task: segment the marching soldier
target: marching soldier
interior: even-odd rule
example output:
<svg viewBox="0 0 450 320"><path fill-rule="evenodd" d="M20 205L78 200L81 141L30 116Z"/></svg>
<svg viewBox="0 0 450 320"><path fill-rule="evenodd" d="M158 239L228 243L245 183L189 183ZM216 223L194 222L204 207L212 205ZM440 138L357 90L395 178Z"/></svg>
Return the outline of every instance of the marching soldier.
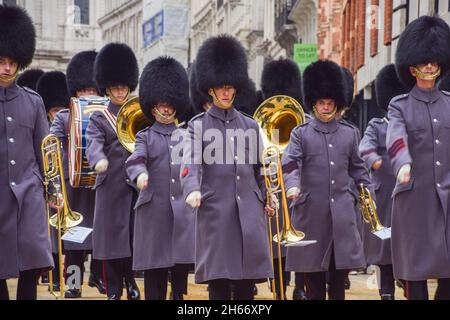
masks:
<svg viewBox="0 0 450 320"><path fill-rule="evenodd" d="M297 64L291 60L287 59L280 59L269 62L265 65L262 74L261 84L263 100L265 100L277 95L286 95L291 97L298 101L301 104L303 104L302 87L302 80L300 70ZM306 300L306 297L303 273L295 273L295 287L293 295L293 300ZM279 265L278 258L274 257L275 284L276 288L277 296L280 297L279 270L277 266ZM282 269L285 270L286 262L286 248L282 245ZM287 286L290 273L284 271L283 278L285 291ZM273 220L272 225L272 234L276 234L277 231L275 222ZM276 243L272 242L273 252L277 252ZM282 214L280 211L280 217L279 226L283 225ZM286 291L283 295L286 296Z"/></svg>
<svg viewBox="0 0 450 320"><path fill-rule="evenodd" d="M448 138L450 119L450 93L438 89L436 82L440 75L446 75L450 67L450 29L446 22L437 17L422 16L409 24L400 38L396 54L396 69L400 79L408 89L412 88L409 93L394 98L390 103L388 115L389 120L387 139L388 154L392 164L393 173L398 178L393 192L392 237L392 256L395 278L406 280L407 298L413 300L428 300L427 279L438 278L438 290L435 299L450 299L450 238L449 209L450 183L448 175L450 168L450 143Z"/></svg>
<svg viewBox="0 0 450 320"><path fill-rule="evenodd" d="M132 50L126 44L110 43L103 48L96 57L94 68L94 78L102 95L108 95L111 101L106 112L97 112L92 115L86 132L87 144L87 155L89 163L98 173L95 188L96 192L93 239L93 251L94 259L103 260L105 272L105 283L109 300L120 300L125 282L128 300L140 300L140 292L135 282L132 267L132 236L134 215L133 209L137 196L135 189L128 183L125 168L125 163L130 154L120 143L115 128L115 118L122 105L137 87L139 75L138 63Z"/></svg>
<svg viewBox="0 0 450 320"><path fill-rule="evenodd" d="M131 181L136 181L140 192L136 207L136 214L134 238L133 270L145 271L145 299L150 300L166 300L168 275L170 270L172 289L172 300L183 300L183 294L187 294L189 270L194 263L194 230L195 216L193 211L184 201L180 183L180 167L182 154L173 154L174 147L180 145L185 135L183 129L178 129L174 121L189 109L189 86L187 73L180 63L169 57L160 57L149 63L142 73L140 83L140 95L141 108L148 119L153 123L151 127L139 133L136 140L136 150L126 163L127 171Z"/></svg>
<svg viewBox="0 0 450 320"><path fill-rule="evenodd" d="M36 86L39 79L44 73L44 71L40 69L29 69L20 74L17 79L17 85L21 87L27 87L32 90L36 91Z"/></svg>
<svg viewBox="0 0 450 320"><path fill-rule="evenodd" d="M51 71L43 74L39 79L36 85L37 93L42 97L46 111L49 127L51 126L57 114L62 110L68 108L70 102L69 97L65 83L66 79L65 74L59 71ZM55 228L51 228L52 254L55 267L52 271L53 279L53 291L57 292L60 291L60 276L58 258L58 246L57 233ZM56 211L52 212L56 214Z"/></svg>
<svg viewBox="0 0 450 320"><path fill-rule="evenodd" d="M65 173L67 195L71 209L83 215L83 222L78 226L92 228L93 222L95 203L95 191L84 188L72 188L69 183L68 160L69 134L70 130L69 119L69 110L67 108L57 114L51 126L50 132L58 137L62 143L63 164ZM57 86L63 86L66 91L67 106L70 104L69 91L72 96L89 95L98 95L93 78L93 65L96 55L96 51L86 51L79 53L73 57L67 68L67 78L62 79L49 87L49 91L53 93L58 91L62 92L63 88L56 90ZM92 237L90 234L83 244L71 242L64 242L65 256L66 254L65 267L66 280L73 274L80 276L76 279L72 279L71 283L68 283L69 288L65 293L65 298L81 298L84 275L84 262L88 251L92 251ZM101 267L100 263L96 261L99 266L95 267L95 260L91 260L91 273L89 281L91 286L96 286L101 294L107 293L103 285L102 278L98 276L100 273Z"/></svg>
<svg viewBox="0 0 450 320"><path fill-rule="evenodd" d="M370 188L371 184L369 175L358 152L358 135L355 129L347 124L336 121L336 116L342 109L345 104L345 85L341 68L332 61L319 61L309 66L304 73L304 92L306 105L314 111L314 119L298 127L292 132L290 142L283 156L283 164L288 198L292 201L294 226L305 233L308 239L317 240L317 244L298 248L288 248L286 267L287 271L304 272L308 299L315 300L326 300L326 272L329 271L329 285L328 294L331 300L345 300L345 279L349 269L357 269L366 266L360 234L357 227L354 198L350 191L352 179L358 186L361 182Z"/></svg>
<svg viewBox="0 0 450 320"><path fill-rule="evenodd" d="M391 197L395 184L395 177L389 159L386 146L386 135L389 121L387 117L381 118L375 118L370 121L359 147L360 154L370 169L378 204L377 211L381 223L386 227L390 227L391 223L392 203ZM382 240L373 235L368 224L365 224L363 231L363 239L365 255L369 265L377 265L380 269L380 295L382 300L395 300L395 282L393 274L393 270L391 252L391 240ZM379 73L375 81L376 95L378 107L386 114L390 102L393 98L399 95L404 94L407 90L399 80L395 69L395 65L391 64L384 67Z"/></svg>
<svg viewBox="0 0 450 320"><path fill-rule="evenodd" d="M17 290L17 300L35 300L37 295L37 284L40 273L53 267L45 206L42 165L41 142L49 131L43 102L40 96L29 88L20 88L15 81L19 71L27 67L32 61L35 50L35 30L31 19L25 10L15 6L0 5L0 191L0 224L2 228L0 235L0 300L9 299L6 279L19 278Z"/></svg>
<svg viewBox="0 0 450 320"><path fill-rule="evenodd" d="M231 300L231 285L235 285L234 300L252 300L254 284L273 276L268 244L266 220L264 210L265 205L262 193L264 182L261 175L261 168L258 150L261 145L258 126L255 121L235 110L233 101L237 92L248 83L247 58L244 50L239 42L230 36L224 35L208 39L199 50L196 63L196 71L199 90L205 95L210 95L214 105L207 112L199 115L190 122L184 153L184 160L181 170L181 182L186 202L197 211L196 218L196 268L195 275L196 283L209 283L209 296L211 300ZM217 140L211 141L209 135L213 135ZM242 141L243 134L246 141Z"/></svg>

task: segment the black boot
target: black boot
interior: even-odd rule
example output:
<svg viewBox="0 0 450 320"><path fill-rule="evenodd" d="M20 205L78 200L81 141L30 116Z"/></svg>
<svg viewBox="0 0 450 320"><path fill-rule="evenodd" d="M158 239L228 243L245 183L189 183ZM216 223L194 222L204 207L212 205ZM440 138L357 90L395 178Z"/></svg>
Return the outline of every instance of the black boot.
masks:
<svg viewBox="0 0 450 320"><path fill-rule="evenodd" d="M171 300L177 301L181 301L184 300L184 295L179 293L176 293L172 292L171 295Z"/></svg>
<svg viewBox="0 0 450 320"><path fill-rule="evenodd" d="M115 294L112 294L108 296L108 300L122 300L119 298L121 297Z"/></svg>
<svg viewBox="0 0 450 320"><path fill-rule="evenodd" d="M125 280L125 287L127 291L127 299L130 300L140 300L140 291L134 279L130 280Z"/></svg>
<svg viewBox="0 0 450 320"><path fill-rule="evenodd" d="M349 290L351 286L351 283L349 277L347 276L345 280L345 290Z"/></svg>
<svg viewBox="0 0 450 320"><path fill-rule="evenodd" d="M306 292L301 288L296 287L293 292L293 300L297 300L306 301L307 299Z"/></svg>
<svg viewBox="0 0 450 320"><path fill-rule="evenodd" d="M381 296L381 300L395 300L395 296L391 294L382 294Z"/></svg>
<svg viewBox="0 0 450 320"><path fill-rule="evenodd" d="M98 290L100 294L106 294L106 288L102 278L97 278L95 275L91 274L89 278L88 286L92 288L96 287Z"/></svg>
<svg viewBox="0 0 450 320"><path fill-rule="evenodd" d="M256 296L258 295L258 289L256 285L254 285L253 291L253 295Z"/></svg>
<svg viewBox="0 0 450 320"><path fill-rule="evenodd" d="M70 289L65 292L64 297L66 299L80 299L81 297L81 290L77 289L73 288L75 289Z"/></svg>

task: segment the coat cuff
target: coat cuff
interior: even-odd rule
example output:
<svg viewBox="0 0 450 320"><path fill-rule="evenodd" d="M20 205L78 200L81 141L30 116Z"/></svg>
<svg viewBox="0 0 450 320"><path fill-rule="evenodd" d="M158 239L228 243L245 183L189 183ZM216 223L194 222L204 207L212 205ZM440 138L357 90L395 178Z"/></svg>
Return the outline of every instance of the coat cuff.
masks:
<svg viewBox="0 0 450 320"><path fill-rule="evenodd" d="M372 153L366 157L365 161L367 165L369 170L372 170L372 167L375 162L379 160L382 160L382 157L376 153Z"/></svg>

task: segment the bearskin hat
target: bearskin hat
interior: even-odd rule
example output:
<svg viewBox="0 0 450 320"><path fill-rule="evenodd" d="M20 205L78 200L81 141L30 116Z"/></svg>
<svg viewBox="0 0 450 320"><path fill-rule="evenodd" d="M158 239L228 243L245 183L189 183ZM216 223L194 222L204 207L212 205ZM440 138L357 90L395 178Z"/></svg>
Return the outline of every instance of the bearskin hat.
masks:
<svg viewBox="0 0 450 320"><path fill-rule="evenodd" d="M407 93L409 91L400 80L397 74L396 69L394 64L390 64L382 68L378 74L375 81L375 89L377 104L380 109L387 112L389 105L390 101L395 97L399 95Z"/></svg>
<svg viewBox="0 0 450 320"><path fill-rule="evenodd" d="M236 95L234 102L235 108L240 111L250 116L253 116L259 106L258 101L256 86L253 80L249 79L247 84L238 91Z"/></svg>
<svg viewBox="0 0 450 320"><path fill-rule="evenodd" d="M42 98L47 112L54 107L59 107L68 108L70 104L70 97L67 89L66 82L66 77L64 73L59 71L53 71L49 72L46 72L39 80L36 87L37 88L37 92Z"/></svg>
<svg viewBox="0 0 450 320"><path fill-rule="evenodd" d="M353 105L354 99L354 81L353 76L349 69L346 68L341 66L345 82L346 92L346 99L345 106L349 108Z"/></svg>
<svg viewBox="0 0 450 320"><path fill-rule="evenodd" d="M0 57L8 57L18 63L20 69L24 69L31 64L35 52L36 42L36 34L32 19L25 10L17 6L0 5Z"/></svg>
<svg viewBox="0 0 450 320"><path fill-rule="evenodd" d="M78 91L81 91L88 88L97 88L96 82L94 80L94 64L97 54L96 50L91 50L89 51L84 51L80 52L73 56L67 67L66 75L67 79L67 86L71 97L75 97Z"/></svg>
<svg viewBox="0 0 450 320"><path fill-rule="evenodd" d="M308 66L305 70L303 78L303 90L306 108L312 110L318 100L327 98L335 100L339 112L346 104L346 84L341 67L334 62L327 60L318 61Z"/></svg>
<svg viewBox="0 0 450 320"><path fill-rule="evenodd" d="M36 85L39 79L43 74L44 76L44 71L40 69L29 69L20 74L17 80L17 84L21 87L26 87L36 91Z"/></svg>
<svg viewBox="0 0 450 320"><path fill-rule="evenodd" d="M179 119L190 109L189 88L189 82L186 70L178 61L170 57L165 56L154 59L146 65L141 76L139 90L139 97L142 111L149 120L154 121L152 110L159 102L167 102L175 108Z"/></svg>
<svg viewBox="0 0 450 320"><path fill-rule="evenodd" d="M205 96L205 94L199 90L197 80L195 62L194 62L191 67L190 74L189 87L190 85L190 95L191 101L194 111L195 114L199 114L205 112L204 108L202 107L208 102L212 102L212 98L208 95L209 96Z"/></svg>
<svg viewBox="0 0 450 320"><path fill-rule="evenodd" d="M262 73L261 88L265 99L278 95L286 95L291 97L298 101L301 105L303 103L302 86L302 79L299 67L295 62L289 59L285 59L281 58L281 59L269 62L265 65Z"/></svg>
<svg viewBox="0 0 450 320"><path fill-rule="evenodd" d="M240 43L233 37L228 35L221 35L219 36L210 38L205 41L199 49L195 65L198 87L205 96L209 96L208 92L210 88L218 87L226 85L233 86L238 92L248 84L249 79L248 72L248 66L247 57L244 49Z"/></svg>
<svg viewBox="0 0 450 320"><path fill-rule="evenodd" d="M137 60L135 55L131 48L128 45L120 43L109 43L101 49L96 58L94 65L94 78L102 95L106 95L106 88L114 86L128 86L131 93L135 90L138 84L139 74L139 69Z"/></svg>
<svg viewBox="0 0 450 320"><path fill-rule="evenodd" d="M409 67L431 62L436 62L440 65L442 77L446 74L450 67L450 28L445 21L438 17L422 16L410 23L400 37L396 53L396 68L399 78L407 88L411 89L415 85L416 80L410 73Z"/></svg>

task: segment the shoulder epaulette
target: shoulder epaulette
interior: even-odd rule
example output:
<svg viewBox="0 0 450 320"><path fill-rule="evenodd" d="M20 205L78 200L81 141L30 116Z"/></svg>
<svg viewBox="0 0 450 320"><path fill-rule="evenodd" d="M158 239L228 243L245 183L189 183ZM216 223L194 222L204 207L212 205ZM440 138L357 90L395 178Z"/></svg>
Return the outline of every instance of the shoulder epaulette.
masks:
<svg viewBox="0 0 450 320"><path fill-rule="evenodd" d="M448 96L450 96L450 92L449 91L441 90L442 93Z"/></svg>
<svg viewBox="0 0 450 320"><path fill-rule="evenodd" d="M22 87L25 91L29 93L37 96L40 97L40 95L35 91L27 87Z"/></svg>
<svg viewBox="0 0 450 320"><path fill-rule="evenodd" d="M202 117L206 114L206 112L202 112L204 113L201 113L193 117L189 122L192 122Z"/></svg>
<svg viewBox="0 0 450 320"><path fill-rule="evenodd" d="M391 103L394 102L407 98L409 95L409 93L405 94L404 94L394 97L391 101Z"/></svg>

